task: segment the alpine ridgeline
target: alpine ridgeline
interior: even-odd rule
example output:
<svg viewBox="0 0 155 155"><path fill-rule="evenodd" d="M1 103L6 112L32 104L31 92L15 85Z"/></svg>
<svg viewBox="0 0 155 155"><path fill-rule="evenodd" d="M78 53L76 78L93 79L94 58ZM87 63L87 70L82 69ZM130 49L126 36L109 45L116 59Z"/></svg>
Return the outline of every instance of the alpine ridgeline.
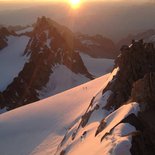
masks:
<svg viewBox="0 0 155 155"><path fill-rule="evenodd" d="M143 40L135 41L133 40L131 46L122 46L121 53L118 57L115 62L115 68L111 75L111 79L107 86L95 96L92 99L88 108L81 118L71 127L68 130L63 140L59 146L56 154L66 155L64 154L80 154L85 153L92 154L116 154L149 155L155 155L155 123L154 125L155 110L155 49L152 43L144 43Z"/></svg>
<svg viewBox="0 0 155 155"><path fill-rule="evenodd" d="M72 32L67 28L56 23L48 18L42 17L43 18L38 18L33 31L29 34L30 38L26 48L22 55L28 59L24 65L23 69L19 72L18 76L14 78L12 83L8 85L4 91L0 93L0 104L1 108L6 107L9 111L9 109L13 109L20 106L28 104L35 101L39 100L39 94L50 80L50 76L53 74L57 67L61 66L68 69L71 72L76 75L82 75L87 81L94 78L88 71L84 64L80 55L74 48L74 40L75 38ZM8 35L14 35L19 36L16 34L11 34L5 29L1 32L5 33L0 39L0 48L7 46L6 37ZM54 78L63 80L63 75L62 77L60 72L60 74Z"/></svg>

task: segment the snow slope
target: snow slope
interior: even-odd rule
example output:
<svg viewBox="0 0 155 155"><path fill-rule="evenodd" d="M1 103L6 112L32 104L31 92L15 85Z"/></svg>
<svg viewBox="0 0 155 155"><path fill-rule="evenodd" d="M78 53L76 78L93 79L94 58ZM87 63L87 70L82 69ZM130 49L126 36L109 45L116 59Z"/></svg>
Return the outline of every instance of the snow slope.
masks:
<svg viewBox="0 0 155 155"><path fill-rule="evenodd" d="M22 30L16 31L17 34L23 34L27 32L32 32L33 31L33 27L28 27Z"/></svg>
<svg viewBox="0 0 155 155"><path fill-rule="evenodd" d="M115 111L110 114L106 117L106 114L103 114L105 117L106 126L104 130L98 135L95 138L96 129L98 128L99 124L98 120L90 122L85 128L81 128L78 133L75 140L73 142L70 138L68 141L70 141L65 144L69 146L66 154L69 155L83 155L87 154L92 155L130 155L131 141L132 137L131 136L132 133L136 131L135 127L127 123L120 123L125 117L132 113L137 114L139 110L139 106L138 103L130 103L130 104L122 106L122 107ZM101 141L101 138L106 135L104 134L110 133L112 129L112 133L108 135ZM88 133L84 136L82 136L84 132ZM61 152L57 153L58 154Z"/></svg>
<svg viewBox="0 0 155 155"><path fill-rule="evenodd" d="M93 77L99 77L107 73L112 70L112 69L114 65L114 60L112 59L96 58L93 58L86 54L82 53L80 53L80 54L85 65L89 72L93 75L95 76Z"/></svg>
<svg viewBox="0 0 155 155"><path fill-rule="evenodd" d="M51 75L49 79L49 81L45 87L40 91L37 93L39 93L39 97L40 99L45 98L66 90L74 87L89 81L91 80L87 78L84 75L78 74L73 73L72 71L65 66L63 65L56 65L53 69L53 73Z"/></svg>
<svg viewBox="0 0 155 155"><path fill-rule="evenodd" d="M0 115L0 138L1 136L0 145L0 154L5 155L26 155L30 154L41 155L41 154L48 155L48 154L53 155L56 151L58 145L61 141L67 129L73 125L80 117L88 106L93 96L103 88L106 86L109 80L109 74L82 85L62 93L48 98L32 104L28 105Z"/></svg>
<svg viewBox="0 0 155 155"><path fill-rule="evenodd" d="M68 68L66 66L57 64L54 68L52 68L53 71L49 79L49 81L46 85L42 90L38 91L39 95L39 98L42 99L58 93L62 92L66 90L74 87L89 81L91 79L89 79L83 75L74 73ZM96 78L104 75L111 71L114 65L114 60L110 59L103 59L93 58L88 55L81 53L80 52L80 56L81 56L84 63L84 64L90 73Z"/></svg>
<svg viewBox="0 0 155 155"><path fill-rule="evenodd" d="M131 125L127 123L121 123L122 120L131 114L133 114L137 115L140 109L138 103L130 103L122 106L118 109L116 110L112 110L108 111L108 110L103 108L107 103L109 97L112 92L108 90L103 94L102 95L102 91L98 92L93 100L90 104L82 118L78 121L67 131L65 136L58 149L57 150L56 155L60 155L61 151L62 153L64 150L66 155L81 155L85 154L94 155L130 155L131 142L132 138L132 133L136 132L136 128ZM85 123L87 124L82 126L81 123L84 117L91 111L92 111L87 123ZM112 82L111 81L112 77L116 75L120 68L116 68L111 74L108 81ZM102 125L103 130L100 130L100 125Z"/></svg>
<svg viewBox="0 0 155 155"><path fill-rule="evenodd" d="M6 39L8 39L8 46L0 51L0 91L2 91L6 89L6 88L13 80L23 68L25 63L28 59L28 57L24 56L23 55L25 49L29 40L29 37L25 36L15 37L17 36L10 36Z"/></svg>

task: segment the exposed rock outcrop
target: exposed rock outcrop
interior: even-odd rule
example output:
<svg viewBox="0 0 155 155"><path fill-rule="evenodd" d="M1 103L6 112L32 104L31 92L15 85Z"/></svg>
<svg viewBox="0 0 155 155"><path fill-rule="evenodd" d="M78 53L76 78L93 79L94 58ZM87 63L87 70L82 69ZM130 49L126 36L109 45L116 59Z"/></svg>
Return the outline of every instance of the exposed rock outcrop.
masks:
<svg viewBox="0 0 155 155"><path fill-rule="evenodd" d="M104 107L107 109L113 108L117 108L129 100L133 86L134 82L144 77L146 73L154 72L155 70L155 50L152 44L146 44L142 40L138 41L133 41L131 46L129 47L122 46L124 47L121 50L121 54L116 60L116 67L119 67L119 71L115 77L114 78L112 82L108 84L108 85L105 90L104 88L103 95L106 90L111 90L113 93L110 97L106 106Z"/></svg>
<svg viewBox="0 0 155 155"><path fill-rule="evenodd" d="M4 98L2 93L0 91L0 109L3 109L5 107L4 102Z"/></svg>
<svg viewBox="0 0 155 155"><path fill-rule="evenodd" d="M155 103L154 105L155 101L155 73L151 73L153 72L146 74L143 79L141 79L135 82L133 86L132 93L131 92L132 100L138 101L136 102L141 103L145 104L146 102L148 103L147 106L150 107L154 106L155 108Z"/></svg>
<svg viewBox="0 0 155 155"><path fill-rule="evenodd" d="M133 137L132 142L132 146L131 151L133 155L151 155L155 154L155 123L154 119L155 115L155 73L149 73L145 75L144 78L137 81L134 84L131 95L132 99L133 100L139 102L141 107L141 111L138 115L139 123L140 121L142 125L143 123L143 127L141 131L141 134Z"/></svg>
<svg viewBox="0 0 155 155"><path fill-rule="evenodd" d="M53 72L53 68L56 64L60 64L64 65L69 68L72 72L81 74L90 79L93 79L92 75L88 72L78 52L73 49L73 45L70 41L74 39L70 30L65 27L60 25L53 21L47 18L43 17L39 18L32 33L32 36L28 44L24 53L28 58L29 56L29 61L25 65L23 69L19 74L7 88L3 93L3 96L5 100L5 105L11 109L39 100L38 95L38 91L42 89L46 85L49 80L50 74L54 73Z"/></svg>
<svg viewBox="0 0 155 155"><path fill-rule="evenodd" d="M3 27L1 28L0 29L0 50L4 48L8 45L7 42L7 36L14 34L14 33L9 31L7 28Z"/></svg>
<svg viewBox="0 0 155 155"><path fill-rule="evenodd" d="M132 136L132 145L130 151L132 155L155 155L155 123L154 119L155 115L155 63L155 49L152 43L144 43L143 40L135 41L133 40L131 46L124 45L121 49L121 55L116 59L115 63L115 67L120 69L113 78L108 84L102 93L102 98L97 105L96 102L96 97L93 97L91 102L88 108L78 124L76 130L71 131L72 135L72 141L77 140L76 137L80 132L81 127L84 131L88 126L88 122L92 121L97 113L104 113L108 111L109 113L118 109L119 111L125 104L129 105L132 103L136 103L140 107L138 112L136 114L132 112L114 125L109 128L108 127L109 123L106 120L105 116L101 119L99 124L96 130L94 137L98 138L101 137L101 141L106 140L107 136L112 136L114 129L122 123L126 124L126 123L131 125L135 127L136 131L135 131L123 136ZM105 99L103 97L107 96L105 104L104 103ZM104 128L106 130L107 127L108 129L106 132L104 132ZM103 103L104 107L101 107ZM102 136L102 130L104 134ZM114 116L117 117L117 115Z"/></svg>
<svg viewBox="0 0 155 155"><path fill-rule="evenodd" d="M155 50L152 43L145 43L141 40L137 42L133 41L131 47L123 46L121 54L116 61L116 67L119 67L119 73L114 77L113 82L110 83L104 91L108 90L110 89L113 93L109 99L107 105L104 107L107 109L115 108L116 109L122 105L129 100L139 102L141 109L137 117L133 117L129 119L125 119L125 122L129 123L133 125L140 131L138 135L133 135L132 142L131 153L134 155L151 155L155 154L155 123L153 118L155 117L155 79Z"/></svg>

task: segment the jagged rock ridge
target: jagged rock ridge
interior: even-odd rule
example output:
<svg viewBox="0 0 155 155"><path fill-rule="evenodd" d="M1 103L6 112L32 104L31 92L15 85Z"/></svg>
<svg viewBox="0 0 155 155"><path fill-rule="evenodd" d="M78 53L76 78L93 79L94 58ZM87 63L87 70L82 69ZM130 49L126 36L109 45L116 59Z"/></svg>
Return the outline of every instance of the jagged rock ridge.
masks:
<svg viewBox="0 0 155 155"><path fill-rule="evenodd" d="M93 79L92 75L88 72L78 52L75 51L73 47L74 47L71 41L74 40L72 32L64 26L59 25L55 22L47 18L43 17L39 18L31 35L32 35L24 53L26 55L29 57L29 61L25 65L23 69L19 74L7 88L2 94L3 98L1 101L2 105L8 106L10 110L20 106L39 100L38 95L38 91L42 89L44 85L45 86L49 79L50 74L53 72L52 68L57 64L61 64L67 67L73 72L77 74L81 74L90 79Z"/></svg>
<svg viewBox="0 0 155 155"><path fill-rule="evenodd" d="M90 131L90 127L89 126L91 121L96 122L93 120L100 121L98 127L91 129L94 130L94 139L99 138L101 142L100 145L104 145L107 139L114 134L115 129L122 124L130 124L137 130L128 134L132 137L132 144L130 148L130 153L134 155L155 155L155 143L154 139L155 124L154 125L155 108L154 104L155 100L155 82L155 49L152 43L144 43L143 40L135 41L133 40L131 46L126 46L126 45L121 48L121 54L116 60L115 66L118 70L112 79L103 90L101 99L98 102L98 95L93 97L88 108L85 113L77 123L77 124L68 130L68 134L64 138L61 144L58 148L57 154L66 154L72 149L72 145L74 146L73 149L75 148L74 143L78 141L78 138L81 133L86 133L85 135L81 135L81 138L85 141L83 137L87 137L87 135ZM108 132L104 131L108 128L108 118L110 117L109 112L116 116L112 119L116 119L117 115L115 114L126 106L131 106L136 109L134 102L138 102L136 104L139 108L138 113L133 111L127 114L123 117L116 123L112 126L110 128ZM98 118L94 118L97 113L100 117L101 113L103 116ZM80 146L83 147L81 142Z"/></svg>

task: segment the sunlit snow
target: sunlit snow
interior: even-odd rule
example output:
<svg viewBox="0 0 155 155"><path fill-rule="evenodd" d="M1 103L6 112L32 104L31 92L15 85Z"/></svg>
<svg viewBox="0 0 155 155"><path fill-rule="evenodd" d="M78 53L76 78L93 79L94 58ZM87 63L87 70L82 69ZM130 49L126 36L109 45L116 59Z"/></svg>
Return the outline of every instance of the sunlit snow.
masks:
<svg viewBox="0 0 155 155"><path fill-rule="evenodd" d="M0 91L1 91L5 90L8 85L12 82L14 78L18 76L18 74L23 68L25 63L28 59L28 57L24 56L23 55L25 49L29 40L29 37L25 36L18 37L14 36L9 36L8 39L8 46L1 50L0 53L0 83L1 81L0 87Z"/></svg>
<svg viewBox="0 0 155 155"><path fill-rule="evenodd" d="M28 105L0 115L0 136L2 140L0 142L1 149L0 150L0 154L5 155L21 155L35 154L37 155L42 154L49 155L47 154L53 155L56 151L57 147L61 141L68 128L73 125L74 122L79 119L79 117L83 114L85 110L88 106L92 97L97 92L102 88L103 88L104 84L108 79L109 74L87 83L67 91L32 104Z"/></svg>

